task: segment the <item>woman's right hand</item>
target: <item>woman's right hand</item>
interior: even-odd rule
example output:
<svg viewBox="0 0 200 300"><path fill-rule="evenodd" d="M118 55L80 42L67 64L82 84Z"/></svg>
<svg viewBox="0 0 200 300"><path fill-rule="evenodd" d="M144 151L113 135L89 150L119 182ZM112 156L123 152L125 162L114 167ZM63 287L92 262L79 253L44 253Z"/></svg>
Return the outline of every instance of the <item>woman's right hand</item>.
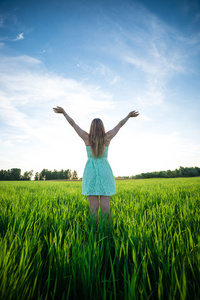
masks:
<svg viewBox="0 0 200 300"><path fill-rule="evenodd" d="M56 108L53 108L54 112L57 113L63 113L64 115L65 111L62 107L57 106Z"/></svg>
<svg viewBox="0 0 200 300"><path fill-rule="evenodd" d="M131 111L128 115L130 117L137 117L139 114L139 112L134 110L135 111Z"/></svg>

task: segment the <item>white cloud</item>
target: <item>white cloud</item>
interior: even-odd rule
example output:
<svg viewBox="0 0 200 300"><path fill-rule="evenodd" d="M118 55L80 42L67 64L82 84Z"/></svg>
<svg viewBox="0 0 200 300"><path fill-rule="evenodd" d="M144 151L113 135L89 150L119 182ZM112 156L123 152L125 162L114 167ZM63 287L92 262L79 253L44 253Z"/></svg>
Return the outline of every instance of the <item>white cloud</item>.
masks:
<svg viewBox="0 0 200 300"><path fill-rule="evenodd" d="M120 77L119 76L115 76L111 81L112 86L113 85L117 83L120 79Z"/></svg>
<svg viewBox="0 0 200 300"><path fill-rule="evenodd" d="M126 12L126 20L121 18L116 22L111 21L108 25L111 29L107 35L108 42L102 46L102 51L111 55L111 59L116 58L116 66L119 61L127 66L122 69L122 73L118 72L123 82L128 81L129 85L133 82L134 88L137 80L137 85L141 87L141 93L136 96L140 98L140 102L145 106L156 106L165 109L168 101L167 94L168 84L172 79L181 74L186 74L190 60L193 54L197 50L200 38L198 34L188 36L183 32L181 32L169 26L145 8L140 5L124 5L123 7ZM122 74L124 68L128 74ZM115 68L114 63L112 68Z"/></svg>
<svg viewBox="0 0 200 300"><path fill-rule="evenodd" d="M154 26L153 31L149 30L149 35L146 35L145 43L143 42L132 49L128 49L127 54L124 54L123 59L128 63L133 66L135 70L143 75L146 87L145 92L140 95L140 98L147 99L142 103L145 105L150 105L161 106L165 105L165 90L168 82L172 77L184 72L184 67L183 58L181 57L181 53L171 47L171 42L167 38L165 43L164 35L168 34L164 32L158 39L157 41L154 41L157 29L160 31L160 25L154 22ZM140 47L140 53L136 50ZM171 52L168 51L170 47Z"/></svg>
<svg viewBox="0 0 200 300"><path fill-rule="evenodd" d="M13 40L16 41L24 39L24 33L20 33L16 38L16 39Z"/></svg>
<svg viewBox="0 0 200 300"><path fill-rule="evenodd" d="M89 77L101 78L107 82L112 85L116 84L120 79L120 76L109 66L99 61L93 61L89 63L89 61L87 64L82 62L83 61L79 61L76 65L77 68L81 68Z"/></svg>
<svg viewBox="0 0 200 300"><path fill-rule="evenodd" d="M6 41L4 42L8 41L15 42L13 41L18 41L24 39L24 33L20 33L19 36L18 34L16 38L11 38L6 36L2 37L0 37L0 41Z"/></svg>
<svg viewBox="0 0 200 300"><path fill-rule="evenodd" d="M41 62L33 58L26 56L18 57L2 57L0 65L0 86L1 90L0 95L0 115L1 119L5 125L13 127L34 137L43 139L45 134L43 134L48 128L39 128L44 118L45 126L53 126L51 122L47 119L49 115L53 116L53 112L52 108L57 105L63 106L72 113L74 117L78 116L80 120L101 112L105 109L111 110L113 106L112 97L109 93L105 93L97 86L85 85L85 84L69 78L65 78L52 73L48 73L43 66Z"/></svg>
<svg viewBox="0 0 200 300"><path fill-rule="evenodd" d="M37 59L26 55L14 56L5 56L1 55L0 58L0 72L2 77L1 80L5 80L3 79L7 76L8 78L12 77L13 79L15 76L15 75L19 77L23 72L27 72L31 73L36 70L39 74L39 70L37 70L37 67L42 67L42 63L41 61Z"/></svg>

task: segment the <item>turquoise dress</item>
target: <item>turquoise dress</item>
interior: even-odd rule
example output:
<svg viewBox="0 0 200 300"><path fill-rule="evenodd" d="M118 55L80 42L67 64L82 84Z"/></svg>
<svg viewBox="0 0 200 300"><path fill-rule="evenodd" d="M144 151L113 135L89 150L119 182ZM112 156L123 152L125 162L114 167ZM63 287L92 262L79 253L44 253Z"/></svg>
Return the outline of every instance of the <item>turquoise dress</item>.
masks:
<svg viewBox="0 0 200 300"><path fill-rule="evenodd" d="M86 146L87 153L88 159L86 163L83 175L82 184L82 194L87 196L92 195L99 195L110 196L116 194L115 180L113 174L112 170L107 159L108 153L108 146L105 146L105 150L103 155L100 157L94 157L91 150L90 146Z"/></svg>

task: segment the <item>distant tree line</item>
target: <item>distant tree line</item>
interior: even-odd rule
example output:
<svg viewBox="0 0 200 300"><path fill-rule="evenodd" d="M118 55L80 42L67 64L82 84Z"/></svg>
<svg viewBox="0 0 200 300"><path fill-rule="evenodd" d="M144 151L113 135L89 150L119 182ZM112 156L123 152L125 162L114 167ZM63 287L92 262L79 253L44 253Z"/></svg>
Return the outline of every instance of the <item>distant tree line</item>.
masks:
<svg viewBox="0 0 200 300"><path fill-rule="evenodd" d="M200 168L198 167L185 167L185 168L181 166L179 169L175 169L174 171L169 170L165 171L142 173L137 175L131 176L120 176L115 179L136 179L159 178L166 178L189 177L195 177L200 176ZM40 173L38 172L35 173L34 180L38 181L39 180L57 180L55 179L61 180L66 179L70 180L74 180L79 179L78 176L76 169L72 172L70 169L58 171L54 169L53 171L47 169L43 169ZM3 180L7 181L8 180L12 181L19 180L25 180L27 181L32 179L33 175L33 170L29 171L25 171L23 175L21 173L21 169L15 168L13 168L9 170L0 170L0 180L2 181Z"/></svg>
<svg viewBox="0 0 200 300"><path fill-rule="evenodd" d="M173 171L169 170L165 171L153 172L143 173L133 176L129 177L132 179L137 179L156 178L168 178L187 177L196 177L200 176L200 168L198 167L185 167L180 166L180 168Z"/></svg>
<svg viewBox="0 0 200 300"><path fill-rule="evenodd" d="M61 180L66 179L70 179L75 180L73 179L78 179L78 175L76 170L73 171L73 173L70 169L58 171L54 169L54 171L51 171L47 169L43 169L40 173L36 172L34 179L35 180L52 180L59 179Z"/></svg>
<svg viewBox="0 0 200 300"><path fill-rule="evenodd" d="M17 168L13 168L9 170L5 170L1 169L0 172L0 180L7 180L5 181L10 180L10 181L14 180L31 180L31 179L33 175L33 170L29 171L25 171L23 175L21 173L21 169Z"/></svg>
<svg viewBox="0 0 200 300"><path fill-rule="evenodd" d="M70 169L58 171L57 170L51 171L47 169L43 169L40 173L38 172L35 173L34 180L46 180L65 179L70 179L75 180L73 179L78 179L78 175L76 170L73 171L73 173ZM27 181L32 179L33 175L33 170L29 171L25 171L23 175L21 173L21 169L17 168L13 168L9 170L5 170L1 169L0 172L0 180L3 181L8 181L8 180L12 181L25 180Z"/></svg>

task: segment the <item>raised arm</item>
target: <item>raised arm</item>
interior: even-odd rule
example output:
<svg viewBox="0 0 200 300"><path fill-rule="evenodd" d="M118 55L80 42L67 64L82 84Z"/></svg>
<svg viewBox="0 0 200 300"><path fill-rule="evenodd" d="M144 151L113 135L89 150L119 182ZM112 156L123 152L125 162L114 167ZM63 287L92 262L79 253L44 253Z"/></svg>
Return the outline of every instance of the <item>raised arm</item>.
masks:
<svg viewBox="0 0 200 300"><path fill-rule="evenodd" d="M62 107L57 106L56 108L53 108L54 112L57 113L62 113L70 125L74 128L77 133L84 141L86 143L88 139L88 133L80 128L75 122L65 111Z"/></svg>
<svg viewBox="0 0 200 300"><path fill-rule="evenodd" d="M134 110L135 111L132 111L123 119L111 130L107 132L107 136L106 139L110 142L112 138L116 135L121 127L127 122L129 118L133 117L137 117L139 114L138 112Z"/></svg>

